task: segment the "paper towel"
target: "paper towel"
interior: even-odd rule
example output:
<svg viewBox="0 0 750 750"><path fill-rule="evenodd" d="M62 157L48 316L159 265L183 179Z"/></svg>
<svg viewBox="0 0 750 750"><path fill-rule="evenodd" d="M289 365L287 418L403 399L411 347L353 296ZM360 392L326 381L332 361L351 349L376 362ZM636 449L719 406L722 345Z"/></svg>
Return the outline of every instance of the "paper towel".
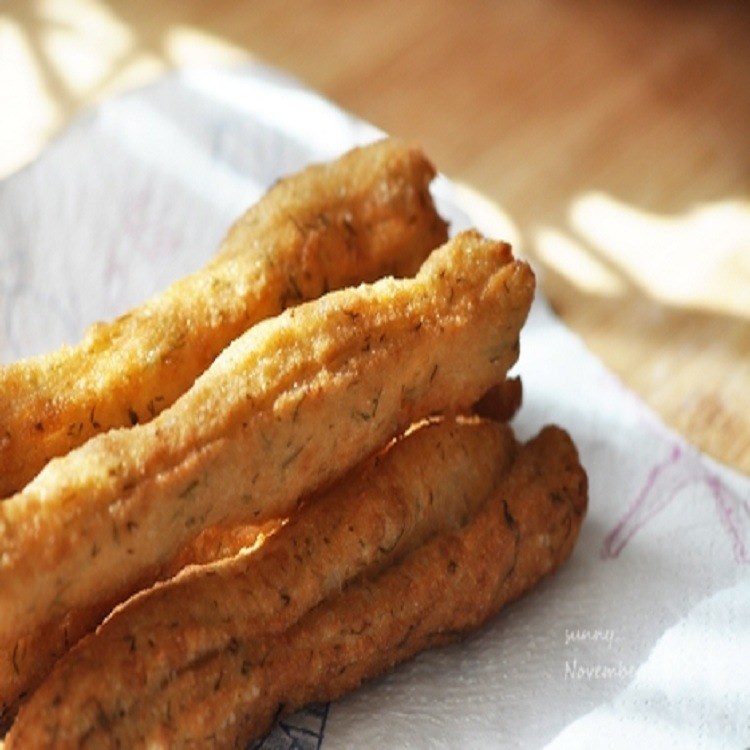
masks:
<svg viewBox="0 0 750 750"><path fill-rule="evenodd" d="M555 422L572 432L590 478L590 510L574 554L561 571L463 643L429 652L331 705L312 707L289 718L261 745L265 748L560 748L617 747L741 748L750 746L750 480L706 458L670 431L562 325L539 294L522 337L522 355L516 369L524 383L524 405L514 424L521 437L531 437L544 423ZM77 341L91 321L114 317L209 260L231 222L277 178L315 160L327 159L382 134L279 72L254 64L235 69L186 71L110 101L78 118L33 164L0 184L0 361L5 362ZM479 197L441 177L436 187L439 206L456 230L473 225L489 234L512 239L513 229Z"/></svg>

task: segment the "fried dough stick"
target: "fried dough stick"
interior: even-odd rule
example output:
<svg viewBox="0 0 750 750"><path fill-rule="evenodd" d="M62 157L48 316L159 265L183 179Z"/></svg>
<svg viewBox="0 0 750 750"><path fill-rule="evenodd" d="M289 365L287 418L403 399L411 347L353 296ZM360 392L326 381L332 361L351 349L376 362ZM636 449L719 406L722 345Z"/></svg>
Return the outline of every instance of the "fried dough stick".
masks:
<svg viewBox="0 0 750 750"><path fill-rule="evenodd" d="M120 656L117 667L105 661L109 681L101 698L100 670L109 648L124 650L117 638L127 638L123 622L144 606L148 594L119 611L96 635L83 641L55 670L51 677L22 709L8 740L8 749L45 747L56 739L62 747L77 747L84 739L109 745L181 747L185 746L238 747L268 731L275 719L311 702L331 700L427 648L451 642L479 626L561 564L573 549L587 505L587 480L572 442L562 430L547 427L537 438L507 455L493 491L478 501L458 526L453 523L388 566L352 577L340 593L334 591L291 625L259 633L251 627L244 631L242 618L227 624L223 644L217 641L161 681L140 677L144 670L153 669L156 677L165 675L165 655L179 650L165 640L150 648L145 627L130 662ZM183 608L174 606L177 637L192 638L192 630L183 626ZM170 621L163 610L159 615L162 623Z"/></svg>
<svg viewBox="0 0 750 750"><path fill-rule="evenodd" d="M73 611L62 621L51 622L22 642L22 650L17 651L15 659L18 670L15 681L16 691L21 699L40 682L59 658L83 636L92 631L120 601L114 600L94 603L91 607ZM251 549L279 528L280 521L272 521L261 527L244 525L225 527L210 527L180 550L161 573L160 578L165 580L174 576L187 566L214 562L234 556L243 550ZM418 440L414 438L407 444L414 447L401 447L397 453L413 463L418 459L415 451L433 434L429 431ZM349 483L359 487L370 481L373 486L381 487L389 473L384 473L382 478L362 479ZM5 716L0 712L0 730L8 723L17 706L10 704L5 707ZM494 467L484 467L481 461L481 450L478 450L477 466L491 478ZM439 432L436 441L442 461L446 460L446 454L458 446L439 447ZM377 468L381 472L395 472L395 468ZM463 440L471 446L471 435ZM475 428L474 433L480 437L484 434ZM315 511L314 518L325 511ZM485 438L491 442L493 434ZM423 453L429 453L428 449L421 449ZM420 472L418 476L422 477L426 472ZM405 459L400 457L399 462L403 463ZM376 465L381 466L378 458Z"/></svg>
<svg viewBox="0 0 750 750"><path fill-rule="evenodd" d="M246 549L251 549L260 544L283 523L285 519L276 519L259 526L244 523L209 527L184 545L161 572L161 579L172 578L188 566L211 563L231 557ZM496 422L507 423L511 421L521 406L522 398L522 384L519 376L508 378L490 388L471 408L468 416L473 415ZM83 631L86 632L94 626Z"/></svg>
<svg viewBox="0 0 750 750"><path fill-rule="evenodd" d="M166 291L111 323L92 325L79 345L0 367L0 498L19 490L53 457L63 455L101 431L148 421L176 400L226 345L254 323L301 301L315 298L326 291L389 275L413 275L430 251L447 240L446 225L437 214L428 189L435 172L421 151L387 140L349 152L333 163L313 166L278 183L231 228L218 253L204 268L174 283Z"/></svg>
<svg viewBox="0 0 750 750"><path fill-rule="evenodd" d="M424 426L393 443L386 451L361 464L326 493L309 501L255 552L187 570L182 575L137 596L115 612L94 635L87 637L62 659L19 717L17 741L27 747L43 746L55 741L73 746L86 735L95 743L100 739L88 732L97 719L90 711L116 719L143 711L173 676L230 649L241 640L282 633L315 605L340 591L345 582L365 572L372 575L409 553L435 534L457 529L479 508L511 464L516 447L509 427L473 421L460 424L452 419ZM33 724L39 734L25 734ZM109 675L103 686L101 672Z"/></svg>
<svg viewBox="0 0 750 750"><path fill-rule="evenodd" d="M19 702L24 699L46 675L57 660L71 648L80 638L94 630L121 601L120 596L93 601L90 605L73 609L60 619L48 621L40 628L19 639L15 652L9 656L13 674L7 667L2 676L7 683L4 692L7 696L5 704L0 704L0 737L7 729ZM278 529L283 521L277 520L258 526L249 525L215 526L211 527L180 549L174 558L159 573L158 580L168 580L188 566L206 564L235 555L244 550L252 550ZM151 585L149 580L144 582L144 586Z"/></svg>
<svg viewBox="0 0 750 750"><path fill-rule="evenodd" d="M573 548L587 507L587 479L568 434L556 428L547 428L527 446L521 449L508 477L463 530L438 536L374 579L356 580L341 593L320 604L282 634L259 640L248 639L181 674L166 686L160 700L130 719L127 737L152 737L170 747L182 747L201 740L211 747L244 747L249 740L263 736L276 720L305 705L334 699L424 650L454 642L488 621L504 606L522 595L566 560Z"/></svg>
<svg viewBox="0 0 750 750"><path fill-rule="evenodd" d="M279 528L285 519L276 519L259 526L244 523L209 527L184 545L161 572L162 581L171 578L188 566L211 563L231 557L242 551L256 547ZM509 378L491 387L471 408L469 414L500 423L507 423L511 421L521 406L522 396L522 384L519 376ZM109 611L108 610L95 623L79 632L83 634L94 628Z"/></svg>
<svg viewBox="0 0 750 750"><path fill-rule="evenodd" d="M172 578L189 565L206 564L231 557L243 550L252 548L260 544L266 537L275 532L284 519L271 521L261 526L244 524L208 527L196 537L183 546L162 572L162 579ZM494 421L505 423L510 422L520 408L522 399L522 383L518 376L508 378L492 387L471 407L470 414Z"/></svg>
<svg viewBox="0 0 750 750"><path fill-rule="evenodd" d="M493 384L501 381L518 355L518 337L533 296L534 276L527 264L513 260L510 248L467 231L434 252L414 279L383 279L371 285L335 292L259 323L229 346L181 399L149 423L100 435L49 465L21 493L0 504L0 704L12 704L18 696L26 650L36 632L98 602L121 601L156 578L181 545L210 525L243 521L257 523L286 516L302 496L329 483L415 421L438 411L465 410Z"/></svg>
<svg viewBox="0 0 750 750"><path fill-rule="evenodd" d="M71 611L61 620L52 621L23 640L14 657L17 673L15 681L20 700L35 687L59 658L82 637L95 629L120 601L116 598L108 601L99 601L86 608ZM260 526L241 524L208 527L196 537L185 544L160 572L159 577L162 581L171 578L190 565L206 564L231 557L246 549L252 549L280 527L282 520L274 520ZM519 378L510 378L493 387L472 407L471 411L501 422L509 422L521 404L521 386ZM16 707L8 704L4 714L0 710L0 734L6 728Z"/></svg>

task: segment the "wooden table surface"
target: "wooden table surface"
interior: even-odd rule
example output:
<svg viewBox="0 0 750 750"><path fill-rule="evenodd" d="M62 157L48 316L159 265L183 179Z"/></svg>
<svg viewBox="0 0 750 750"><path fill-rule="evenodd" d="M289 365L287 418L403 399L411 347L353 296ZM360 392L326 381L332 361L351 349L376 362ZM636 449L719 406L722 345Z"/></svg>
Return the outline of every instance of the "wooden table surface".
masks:
<svg viewBox="0 0 750 750"><path fill-rule="evenodd" d="M507 1L383 0L379 2L240 0L6 0L0 8L0 177L33 158L80 109L178 67L259 59L290 72L343 107L395 134L421 143L442 171L488 196L508 219L516 246L534 260L543 289L563 320L581 335L591 349L670 424L702 450L750 475L750 4L743 2L652 3L645 0L511 0Z"/></svg>

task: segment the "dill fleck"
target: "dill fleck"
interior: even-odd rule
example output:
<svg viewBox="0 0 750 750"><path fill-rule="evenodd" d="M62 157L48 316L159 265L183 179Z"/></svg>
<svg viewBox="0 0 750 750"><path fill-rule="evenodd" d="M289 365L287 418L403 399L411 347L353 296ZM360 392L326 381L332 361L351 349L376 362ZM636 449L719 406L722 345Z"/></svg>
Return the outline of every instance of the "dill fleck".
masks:
<svg viewBox="0 0 750 750"><path fill-rule="evenodd" d="M401 390L401 399L402 403L415 400L418 394L419 389L417 385L413 385L409 386L403 383Z"/></svg>
<svg viewBox="0 0 750 750"><path fill-rule="evenodd" d="M303 391L300 398L295 405L292 417L292 423L296 422L298 418L300 408L307 395L307 393Z"/></svg>
<svg viewBox="0 0 750 750"><path fill-rule="evenodd" d="M148 401L147 405L147 409L151 417L155 417L159 410L158 405L165 400L165 397L161 395L158 395Z"/></svg>
<svg viewBox="0 0 750 750"><path fill-rule="evenodd" d="M194 479L179 493L178 497L181 499L188 499L192 495L199 484L199 480Z"/></svg>
<svg viewBox="0 0 750 750"><path fill-rule="evenodd" d="M510 512L507 501L503 500L503 509L505 520L509 528L514 529L517 527L517 523L515 519Z"/></svg>
<svg viewBox="0 0 750 750"><path fill-rule="evenodd" d="M550 493L549 497L552 504L560 505L565 503L565 499L559 491L555 490Z"/></svg>
<svg viewBox="0 0 750 750"><path fill-rule="evenodd" d="M382 391L382 387L376 395L370 400L369 409L363 410L352 409L352 416L358 417L364 421L368 421L376 416Z"/></svg>
<svg viewBox="0 0 750 750"><path fill-rule="evenodd" d="M290 214L289 213L288 218L293 224L302 237L306 236L306 232L294 215Z"/></svg>
<svg viewBox="0 0 750 750"><path fill-rule="evenodd" d="M188 336L186 331L182 329L172 341L170 351L174 351L180 349L185 346Z"/></svg>
<svg viewBox="0 0 750 750"><path fill-rule="evenodd" d="M407 643L415 627L415 623L411 623L407 629L404 635L396 646L397 649L403 648Z"/></svg>
<svg viewBox="0 0 750 750"><path fill-rule="evenodd" d="M292 274L288 274L288 281L291 292L290 298L296 300L301 300L303 296L302 292L295 278Z"/></svg>
<svg viewBox="0 0 750 750"><path fill-rule="evenodd" d="M18 658L19 644L17 641L14 646L12 657L12 663L14 671L18 676L20 674L20 670L18 662Z"/></svg>
<svg viewBox="0 0 750 750"><path fill-rule="evenodd" d="M264 449L269 450L272 446L272 439L260 428L257 433L259 436L263 445Z"/></svg>
<svg viewBox="0 0 750 750"><path fill-rule="evenodd" d="M281 469L286 469L289 465L295 461L302 451L304 446L300 445L288 456L284 460L281 465Z"/></svg>

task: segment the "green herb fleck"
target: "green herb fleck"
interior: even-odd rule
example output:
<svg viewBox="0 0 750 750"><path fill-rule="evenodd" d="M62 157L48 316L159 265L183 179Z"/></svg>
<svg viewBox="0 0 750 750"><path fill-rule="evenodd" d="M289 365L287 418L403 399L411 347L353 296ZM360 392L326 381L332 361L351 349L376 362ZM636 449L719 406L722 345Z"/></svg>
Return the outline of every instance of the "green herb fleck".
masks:
<svg viewBox="0 0 750 750"><path fill-rule="evenodd" d="M199 484L199 480L194 479L179 493L178 497L181 499L189 499Z"/></svg>

